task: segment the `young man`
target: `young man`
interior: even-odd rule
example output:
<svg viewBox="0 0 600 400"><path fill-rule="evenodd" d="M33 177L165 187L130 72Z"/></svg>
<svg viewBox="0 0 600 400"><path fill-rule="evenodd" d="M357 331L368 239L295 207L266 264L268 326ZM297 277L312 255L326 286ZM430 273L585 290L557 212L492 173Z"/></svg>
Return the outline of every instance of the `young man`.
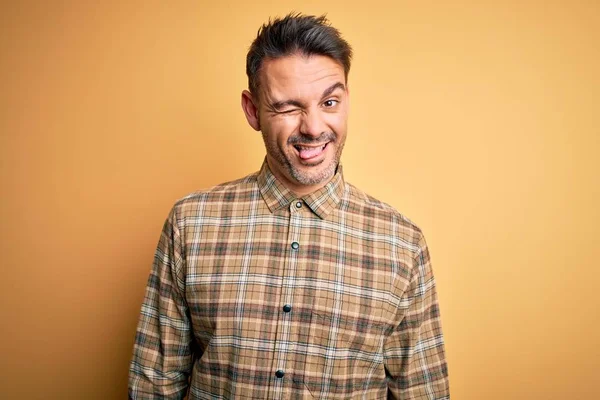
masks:
<svg viewBox="0 0 600 400"><path fill-rule="evenodd" d="M449 399L448 380L436 290L425 239L420 229L391 207L372 198L344 181L340 159L346 136L349 104L348 77L352 49L324 17L292 15L264 24L246 56L249 90L242 92L242 108L251 127L262 132L267 155L260 171L241 179L188 195L176 203L164 225L142 307L130 370L129 396L133 399L181 399L189 391L189 399L252 398L256 399L349 398L374 399Z"/></svg>

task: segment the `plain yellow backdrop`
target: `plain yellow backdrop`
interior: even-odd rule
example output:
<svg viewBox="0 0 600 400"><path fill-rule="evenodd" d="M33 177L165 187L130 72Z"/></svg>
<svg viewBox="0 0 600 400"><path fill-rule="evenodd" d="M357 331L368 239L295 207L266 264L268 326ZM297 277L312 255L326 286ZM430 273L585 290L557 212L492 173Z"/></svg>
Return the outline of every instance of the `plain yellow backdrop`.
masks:
<svg viewBox="0 0 600 400"><path fill-rule="evenodd" d="M0 397L4 399L117 399L126 397L127 375L137 318L160 229L173 201L192 191L249 174L259 168L265 153L260 135L248 127L240 107L240 93L246 87L245 54L259 26L270 17L293 11L327 15L353 46L356 54L350 75L351 104L350 131L343 159L347 180L400 210L425 230L438 283L453 398L459 400L494 399L600 399L599 241L600 237L600 3L593 1L346 2L332 1L261 2L141 1L2 2L0 13L1 283Z"/></svg>

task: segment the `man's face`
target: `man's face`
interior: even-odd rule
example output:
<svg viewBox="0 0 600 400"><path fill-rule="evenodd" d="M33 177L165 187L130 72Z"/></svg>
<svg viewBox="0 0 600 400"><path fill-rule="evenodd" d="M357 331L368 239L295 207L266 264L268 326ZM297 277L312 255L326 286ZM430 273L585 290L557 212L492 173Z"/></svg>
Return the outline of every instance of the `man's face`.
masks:
<svg viewBox="0 0 600 400"><path fill-rule="evenodd" d="M301 195L309 193L325 185L335 174L346 138L349 99L343 67L329 57L315 55L307 57L302 55L295 55L282 58L264 60L260 76L259 99L254 99L254 105L258 101L258 125L262 133L267 153L267 161L274 175L293 191Z"/></svg>

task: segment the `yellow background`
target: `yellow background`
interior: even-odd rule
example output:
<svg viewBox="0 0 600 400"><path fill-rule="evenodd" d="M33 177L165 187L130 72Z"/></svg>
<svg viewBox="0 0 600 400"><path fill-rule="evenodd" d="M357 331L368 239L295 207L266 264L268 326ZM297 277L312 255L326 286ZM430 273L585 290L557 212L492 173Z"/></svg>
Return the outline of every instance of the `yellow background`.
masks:
<svg viewBox="0 0 600 400"><path fill-rule="evenodd" d="M1 284L0 397L4 399L113 399L126 398L127 370L143 293L162 223L174 201L192 191L251 173L259 168L265 151L259 134L248 128L240 107L240 91L246 87L245 54L261 22L293 10L314 14L326 13L353 46L356 54L350 75L351 105L350 130L343 161L347 180L400 210L425 231L437 277L453 399L600 399L599 243L600 209L600 7L598 1L574 1L353 2L343 1L261 2L137 1L3 2L0 11Z"/></svg>

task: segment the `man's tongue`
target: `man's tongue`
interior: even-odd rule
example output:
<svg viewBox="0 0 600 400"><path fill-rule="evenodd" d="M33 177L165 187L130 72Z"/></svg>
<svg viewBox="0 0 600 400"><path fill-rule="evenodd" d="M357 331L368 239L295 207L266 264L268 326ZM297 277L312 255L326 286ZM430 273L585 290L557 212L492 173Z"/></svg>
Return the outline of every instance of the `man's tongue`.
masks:
<svg viewBox="0 0 600 400"><path fill-rule="evenodd" d="M300 147L299 150L299 154L301 159L310 159L315 157L322 153L324 146L320 146L318 147Z"/></svg>

